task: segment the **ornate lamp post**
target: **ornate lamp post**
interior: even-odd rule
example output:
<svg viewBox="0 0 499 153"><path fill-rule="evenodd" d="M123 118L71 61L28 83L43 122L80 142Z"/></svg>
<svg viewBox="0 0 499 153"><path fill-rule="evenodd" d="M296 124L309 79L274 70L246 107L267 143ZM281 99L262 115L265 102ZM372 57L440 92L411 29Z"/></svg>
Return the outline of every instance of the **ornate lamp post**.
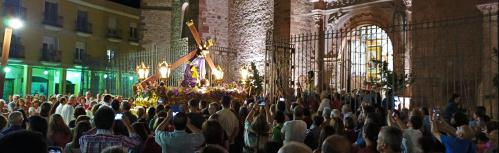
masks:
<svg viewBox="0 0 499 153"><path fill-rule="evenodd" d="M147 78L149 74L149 67L146 67L144 63L142 62L141 64L136 67L136 70L138 74L138 78L139 80L143 80Z"/></svg>
<svg viewBox="0 0 499 153"><path fill-rule="evenodd" d="M246 83L248 80L250 75L250 71L248 67L249 66L244 65L246 66L244 66L240 69L241 81L243 84L248 84Z"/></svg>
<svg viewBox="0 0 499 153"><path fill-rule="evenodd" d="M223 81L224 73L221 67L220 66L219 64L215 70L213 70L212 74L213 72L214 80L215 84L219 84L218 85L222 83Z"/></svg>
<svg viewBox="0 0 499 153"><path fill-rule="evenodd" d="M7 65L9 55L11 39L13 31L13 29L18 29L23 27L23 23L22 20L16 18L12 18L12 19L5 20L6 25L5 29L5 33L4 37L2 54L0 70L3 70ZM3 97L4 86L5 76L6 75L4 71L1 71L0 72L0 98Z"/></svg>
<svg viewBox="0 0 499 153"><path fill-rule="evenodd" d="M164 61L162 62L158 65L159 75L160 73L160 78L161 80L166 82L166 81L169 77L171 69L170 71L170 67L166 61Z"/></svg>

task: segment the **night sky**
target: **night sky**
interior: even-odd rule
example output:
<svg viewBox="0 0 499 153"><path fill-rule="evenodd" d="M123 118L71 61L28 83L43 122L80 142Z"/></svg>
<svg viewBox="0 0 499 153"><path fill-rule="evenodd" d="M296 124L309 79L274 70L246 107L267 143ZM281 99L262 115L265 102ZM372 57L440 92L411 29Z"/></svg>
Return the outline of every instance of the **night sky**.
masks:
<svg viewBox="0 0 499 153"><path fill-rule="evenodd" d="M131 7L139 8L140 6L140 1L142 0L109 0L111 1L119 3L130 6Z"/></svg>

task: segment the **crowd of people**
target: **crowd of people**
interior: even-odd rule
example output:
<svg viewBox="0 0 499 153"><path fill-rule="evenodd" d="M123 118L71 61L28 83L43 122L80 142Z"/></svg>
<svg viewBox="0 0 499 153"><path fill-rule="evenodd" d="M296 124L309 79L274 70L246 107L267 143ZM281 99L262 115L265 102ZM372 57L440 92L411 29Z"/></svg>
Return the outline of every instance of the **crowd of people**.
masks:
<svg viewBox="0 0 499 153"><path fill-rule="evenodd" d="M456 153L497 153L498 135L498 123L495 118L487 116L485 107L480 106L470 110L462 109L459 95L452 95L446 107L438 108L414 107L409 109L395 106L393 99L389 94L382 99L379 93L360 94L324 92L317 94L306 93L299 96L277 96L279 99L271 100L266 97L253 96L243 100L235 100L228 96L222 97L220 101L206 101L202 99L191 99L185 102L176 102L172 105L162 104L150 108L136 107L133 100L107 94L92 96L88 91L84 96L58 95L47 97L37 95L21 97L11 95L8 100L0 100L0 152L5 153L116 153L128 152L135 153L300 153L421 153L435 152Z"/></svg>

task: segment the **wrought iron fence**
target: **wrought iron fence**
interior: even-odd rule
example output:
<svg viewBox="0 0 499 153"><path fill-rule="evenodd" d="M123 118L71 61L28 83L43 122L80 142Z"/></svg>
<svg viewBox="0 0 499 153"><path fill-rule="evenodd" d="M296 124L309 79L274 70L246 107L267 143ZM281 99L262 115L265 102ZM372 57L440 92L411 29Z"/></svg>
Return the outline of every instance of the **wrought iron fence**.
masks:
<svg viewBox="0 0 499 153"><path fill-rule="evenodd" d="M488 24L497 29L497 15L490 15L424 22L414 22L410 24L403 22L386 27L369 24L343 29L330 30L323 33L305 33L292 36L288 38L273 38L270 32L268 36L266 51L265 78L266 82L265 89L270 95L274 95L280 90L295 89L295 92L313 90L321 77L324 83L319 85L324 89L330 91L345 91L390 89L395 91L398 96L408 97L419 104L427 106L444 105L452 93L459 93L467 106L484 105L491 109L497 99L497 90L491 81L497 71L497 57L492 56L493 52L492 48L497 47L497 30L493 33L488 32L484 25ZM323 69L318 69L319 64L323 65Z"/></svg>

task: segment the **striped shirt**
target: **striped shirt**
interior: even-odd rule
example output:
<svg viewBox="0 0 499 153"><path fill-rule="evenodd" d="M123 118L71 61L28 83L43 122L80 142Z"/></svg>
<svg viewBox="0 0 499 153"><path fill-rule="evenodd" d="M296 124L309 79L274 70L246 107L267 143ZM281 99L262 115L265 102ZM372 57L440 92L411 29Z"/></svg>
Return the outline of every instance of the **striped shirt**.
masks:
<svg viewBox="0 0 499 153"><path fill-rule="evenodd" d="M112 131L108 130L98 129L95 135L85 135L81 137L79 141L80 143L80 149L82 153L99 153L103 150L108 147L115 146L121 146L127 153L129 149L133 149L136 146L140 144L140 138L139 136L135 134L130 134L133 136L129 137L128 137L120 135L114 135L113 136Z"/></svg>

